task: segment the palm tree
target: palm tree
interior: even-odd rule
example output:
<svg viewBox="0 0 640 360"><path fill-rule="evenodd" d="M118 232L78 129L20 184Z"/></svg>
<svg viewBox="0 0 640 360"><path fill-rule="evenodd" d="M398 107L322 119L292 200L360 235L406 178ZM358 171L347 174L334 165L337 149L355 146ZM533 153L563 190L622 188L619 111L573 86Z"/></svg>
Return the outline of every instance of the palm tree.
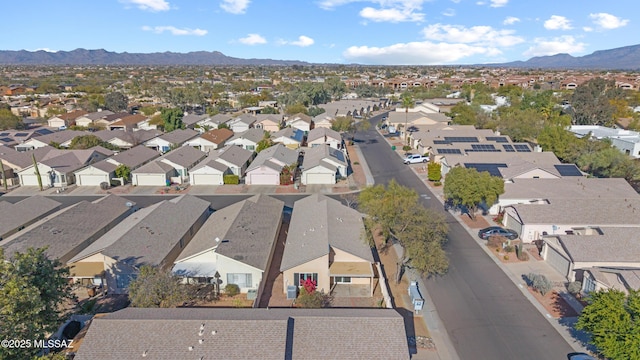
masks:
<svg viewBox="0 0 640 360"><path fill-rule="evenodd" d="M409 108L413 108L415 104L415 102L411 95L406 95L402 97L402 107L405 108L405 123L404 127L405 139L408 139L407 127L408 125L408 112Z"/></svg>

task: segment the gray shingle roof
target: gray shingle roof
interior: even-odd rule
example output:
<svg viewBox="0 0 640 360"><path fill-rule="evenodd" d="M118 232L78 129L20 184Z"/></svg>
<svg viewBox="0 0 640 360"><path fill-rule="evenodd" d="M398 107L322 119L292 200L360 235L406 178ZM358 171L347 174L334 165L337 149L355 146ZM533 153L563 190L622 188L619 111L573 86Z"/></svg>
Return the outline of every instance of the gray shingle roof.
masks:
<svg viewBox="0 0 640 360"><path fill-rule="evenodd" d="M114 136L109 140L116 138L133 146L141 144L147 141L162 135L162 132L158 130L146 130L130 131L118 130L114 130L110 132L112 132Z"/></svg>
<svg viewBox="0 0 640 360"><path fill-rule="evenodd" d="M204 167L209 167L217 170L223 173L229 171L229 167L215 160L216 159L207 158L192 168L191 171L192 172L196 170L200 169Z"/></svg>
<svg viewBox="0 0 640 360"><path fill-rule="evenodd" d="M218 125L223 124L229 122L232 118L233 117L223 114L217 114L212 117L211 118L211 122Z"/></svg>
<svg viewBox="0 0 640 360"><path fill-rule="evenodd" d="M393 309L198 309L191 308L157 309L127 308L93 320L76 356L76 360L90 359L96 360L141 358L145 350L147 358L160 359L207 359L215 353L215 358L232 359L410 359L403 318ZM132 336L132 334L144 334L144 336Z"/></svg>
<svg viewBox="0 0 640 360"><path fill-rule="evenodd" d="M21 227L29 224L47 215L60 208L60 203L42 196L31 196L14 204L4 201L0 201L0 214L2 214L2 221L0 221L0 239L5 238L7 234L11 233Z"/></svg>
<svg viewBox="0 0 640 360"><path fill-rule="evenodd" d="M149 214L109 246L105 247L102 253L116 260L135 266L146 264L157 266L162 264L169 253L178 243L181 238L189 233L189 229L196 224L198 219L208 212L211 203L190 195L184 195L168 201L164 201ZM195 227L194 232L199 229Z"/></svg>
<svg viewBox="0 0 640 360"><path fill-rule="evenodd" d="M374 262L371 250L364 240L364 227L362 216L358 211L343 205L338 201L320 194L313 194L294 203L292 216L289 227L280 270L284 271L318 258L328 254L331 246L335 248L369 261Z"/></svg>
<svg viewBox="0 0 640 360"><path fill-rule="evenodd" d="M328 128L321 127L319 128L315 128L310 130L307 136L307 141L309 142L326 137L333 138L333 139L342 140L341 136L338 132Z"/></svg>
<svg viewBox="0 0 640 360"><path fill-rule="evenodd" d="M193 138L199 135L199 132L191 129L177 129L161 136L159 138L164 140L172 144L181 144L192 138Z"/></svg>
<svg viewBox="0 0 640 360"><path fill-rule="evenodd" d="M584 225L595 226L640 226L640 199L636 198L632 199L590 199L558 199L550 200L550 204L520 204L512 205L525 225L526 224Z"/></svg>
<svg viewBox="0 0 640 360"><path fill-rule="evenodd" d="M202 120L206 119L209 115L203 115L190 114L183 116L182 121L186 126L189 126L197 123Z"/></svg>
<svg viewBox="0 0 640 360"><path fill-rule="evenodd" d="M44 135L34 138L34 139L46 144L50 144L51 142L55 142L61 144L74 138L78 136L86 135L89 133L82 131L67 130L55 132L51 134Z"/></svg>
<svg viewBox="0 0 640 360"><path fill-rule="evenodd" d="M325 144L325 145L316 146L314 147L305 149L302 167L305 169L309 169L319 165L323 162L324 159L330 159L334 161L343 164L345 167L347 164L343 152L339 150L331 148L330 146Z"/></svg>
<svg viewBox="0 0 640 360"><path fill-rule="evenodd" d="M205 153L193 147L189 146L183 146L179 148L171 151L164 155L160 161L164 159L187 168L192 166L199 161L207 156Z"/></svg>
<svg viewBox="0 0 640 360"><path fill-rule="evenodd" d="M175 169L170 165L160 161L152 161L132 171L132 174L165 174Z"/></svg>
<svg viewBox="0 0 640 360"><path fill-rule="evenodd" d="M102 232L111 228L129 213L130 207L126 205L132 203L128 200L115 195L109 195L92 202L82 201L42 220L28 228L2 242L2 245L5 249L5 253L10 254L17 252L23 252L30 247L38 248L48 246L46 253L49 257L65 262L82 250L97 238Z"/></svg>
<svg viewBox="0 0 640 360"><path fill-rule="evenodd" d="M240 122L245 124L250 125L256 122L257 118L255 116L248 114L241 114L241 115L237 117L232 120L234 122Z"/></svg>
<svg viewBox="0 0 640 360"><path fill-rule="evenodd" d="M270 252L277 237L282 220L282 213L284 202L265 195L257 195L224 208L216 212L211 216L178 257L180 261L216 247L216 252L220 254L264 271L268 265ZM221 242L215 242L216 237Z"/></svg>
<svg viewBox="0 0 640 360"><path fill-rule="evenodd" d="M208 159L212 159L214 160L219 158L239 167L245 164L252 158L253 152L244 149L238 146L233 145L229 145L219 150L210 152Z"/></svg>
<svg viewBox="0 0 640 360"><path fill-rule="evenodd" d="M264 130L255 128L251 128L243 132L235 134L234 136L230 138L227 142L231 142L237 139L246 139L255 143L257 143L264 138Z"/></svg>
<svg viewBox="0 0 640 360"><path fill-rule="evenodd" d="M558 237L567 253L574 262L588 262L601 263L605 262L626 263L631 263L636 264L640 263L640 233L638 228L613 228L601 227L602 235L559 235Z"/></svg>
<svg viewBox="0 0 640 360"><path fill-rule="evenodd" d="M275 160L286 165L291 165L296 163L298 159L298 152L294 150L288 148L282 144L276 144L260 152L248 167L247 172L259 167L264 164L268 162L276 166L275 170L279 171L282 170L283 166L280 166L269 160Z"/></svg>
<svg viewBox="0 0 640 360"><path fill-rule="evenodd" d="M150 148L140 145L119 153L111 158L114 161L120 164L124 164L133 170L159 156L158 152Z"/></svg>
<svg viewBox="0 0 640 360"><path fill-rule="evenodd" d="M110 115L112 115L115 113L114 112L107 110L103 110L101 111L89 113L83 116L93 121L104 118Z"/></svg>
<svg viewBox="0 0 640 360"><path fill-rule="evenodd" d="M596 178L568 177L570 178L548 179L516 179L511 183L505 183L505 193L500 195L500 199L531 199L535 198L542 199L566 199L585 198L632 199L640 197L624 178Z"/></svg>

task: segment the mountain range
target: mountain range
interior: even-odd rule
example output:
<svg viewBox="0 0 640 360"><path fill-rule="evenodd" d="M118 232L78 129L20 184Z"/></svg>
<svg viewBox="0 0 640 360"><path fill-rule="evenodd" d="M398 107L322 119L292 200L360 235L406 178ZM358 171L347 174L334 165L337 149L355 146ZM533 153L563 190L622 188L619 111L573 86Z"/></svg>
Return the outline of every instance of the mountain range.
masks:
<svg viewBox="0 0 640 360"><path fill-rule="evenodd" d="M103 49L93 50L77 49L72 51L61 51L55 52L22 50L18 51L0 50L0 65L238 65L279 65L283 66L296 65L311 65L311 63L295 60L253 59L244 59L227 56L217 51L210 52L206 51L183 53L168 52L156 53L122 53L110 52ZM566 54L559 54L548 56L534 57L528 60L494 64L480 64L475 66L482 66L524 68L573 69L587 69L634 70L640 69L640 44L606 50L600 50L588 55L577 57Z"/></svg>

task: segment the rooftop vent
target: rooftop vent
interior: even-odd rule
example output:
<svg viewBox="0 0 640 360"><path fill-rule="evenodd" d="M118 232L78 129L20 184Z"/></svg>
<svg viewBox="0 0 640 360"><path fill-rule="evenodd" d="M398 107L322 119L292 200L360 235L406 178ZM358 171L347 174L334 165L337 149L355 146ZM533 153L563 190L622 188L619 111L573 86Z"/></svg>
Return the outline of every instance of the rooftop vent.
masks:
<svg viewBox="0 0 640 360"><path fill-rule="evenodd" d="M146 357L148 353L148 350L146 350L142 353L142 357Z"/></svg>
<svg viewBox="0 0 640 360"><path fill-rule="evenodd" d="M193 351L194 349L194 347L193 346L189 346L188 349L189 351Z"/></svg>

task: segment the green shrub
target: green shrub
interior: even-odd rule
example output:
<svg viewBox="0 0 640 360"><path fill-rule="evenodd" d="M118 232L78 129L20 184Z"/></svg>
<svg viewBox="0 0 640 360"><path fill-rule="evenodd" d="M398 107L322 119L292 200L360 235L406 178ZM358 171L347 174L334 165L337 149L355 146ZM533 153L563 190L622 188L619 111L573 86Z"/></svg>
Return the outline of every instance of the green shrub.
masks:
<svg viewBox="0 0 640 360"><path fill-rule="evenodd" d="M404 145L402 149L404 151L408 151L412 150L412 147L408 145Z"/></svg>
<svg viewBox="0 0 640 360"><path fill-rule="evenodd" d="M508 255L504 255L503 259L504 257L504 260L508 260L507 261L509 260L509 256Z"/></svg>
<svg viewBox="0 0 640 360"><path fill-rule="evenodd" d="M428 164L427 166L428 180L438 182L440 181L442 177L441 172L441 164L437 163L432 159ZM429 154L424 155L428 157Z"/></svg>
<svg viewBox="0 0 640 360"><path fill-rule="evenodd" d="M576 281L569 283L567 287L568 292L574 295L575 295L581 292L582 287L582 283L579 281Z"/></svg>
<svg viewBox="0 0 640 360"><path fill-rule="evenodd" d="M232 297L240 293L240 289L238 285L236 284L227 284L224 289L225 294L226 294L230 297Z"/></svg>
<svg viewBox="0 0 640 360"><path fill-rule="evenodd" d="M504 247L505 252L510 253L515 251L514 246L510 245L508 245Z"/></svg>
<svg viewBox="0 0 640 360"><path fill-rule="evenodd" d="M432 183L434 184L432 185L436 186L440 186L443 184L439 181L436 181Z"/></svg>
<svg viewBox="0 0 640 360"><path fill-rule="evenodd" d="M224 180L224 184L239 184L239 176L237 175L224 175L223 182Z"/></svg>
<svg viewBox="0 0 640 360"><path fill-rule="evenodd" d="M553 286L551 282L546 276L539 274L537 274L533 280L533 288L539 292L543 296L551 290Z"/></svg>
<svg viewBox="0 0 640 360"><path fill-rule="evenodd" d="M361 164L357 161L353 162L353 165L359 165Z"/></svg>

